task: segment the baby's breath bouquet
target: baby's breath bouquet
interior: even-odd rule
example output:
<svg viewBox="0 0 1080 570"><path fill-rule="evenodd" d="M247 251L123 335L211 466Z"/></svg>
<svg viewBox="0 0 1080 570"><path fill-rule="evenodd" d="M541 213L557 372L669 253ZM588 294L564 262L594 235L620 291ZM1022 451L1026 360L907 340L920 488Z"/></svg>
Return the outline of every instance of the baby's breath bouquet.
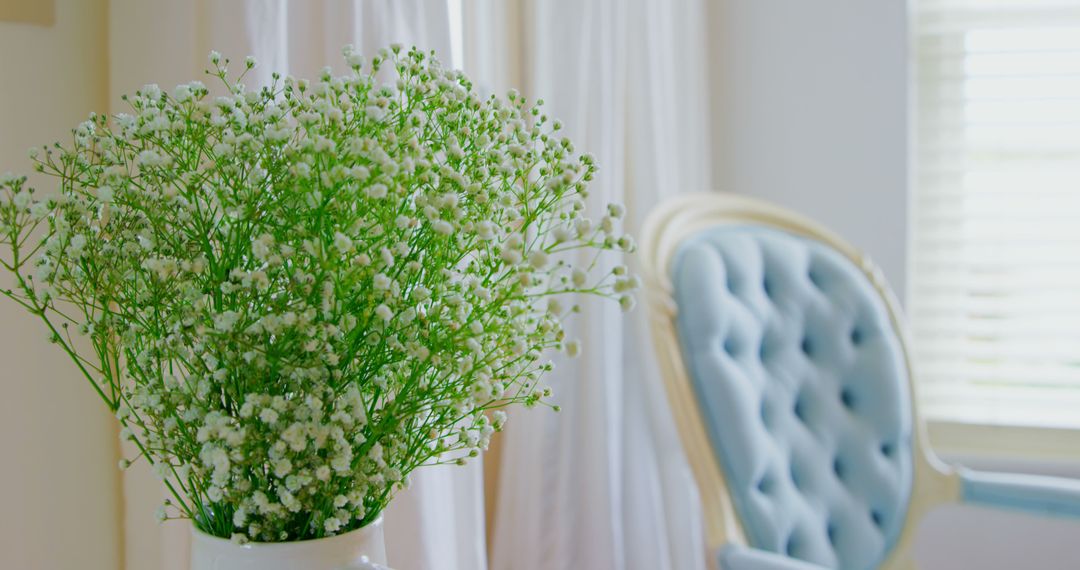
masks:
<svg viewBox="0 0 1080 570"><path fill-rule="evenodd" d="M503 425L505 406L543 404L550 392L541 382L550 348L576 354L578 343L565 339L562 320L577 309L567 297L579 293L613 298L628 310L637 281L623 266L597 262L602 250L632 251L633 241L615 232L623 208L613 204L595 220L586 216L585 200L594 162L559 135L560 126L519 94L481 99L463 74L443 68L430 54L393 47L364 62L350 47L344 53L352 72L336 78L327 69L317 83L277 76L264 89L249 91L216 53L210 59L225 96L215 97L198 81L166 93L151 84L128 99L132 112L109 118L93 115L73 131L73 142L32 152L37 170L56 178L59 190L41 198L18 176L0 180L0 241L13 285L2 292L42 320L52 341L69 356L123 425L122 432L172 491L161 517L189 517L204 533L253 541L293 541L339 534L375 520L417 467L475 457Z"/></svg>

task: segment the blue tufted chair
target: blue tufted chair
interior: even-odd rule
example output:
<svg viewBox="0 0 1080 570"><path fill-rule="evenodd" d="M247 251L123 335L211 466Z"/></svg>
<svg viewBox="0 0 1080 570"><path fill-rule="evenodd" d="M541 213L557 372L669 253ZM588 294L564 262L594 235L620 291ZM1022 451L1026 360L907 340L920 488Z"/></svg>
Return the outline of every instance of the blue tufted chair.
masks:
<svg viewBox="0 0 1080 570"><path fill-rule="evenodd" d="M1028 476L981 474L946 466L929 451L912 394L912 368L899 307L880 273L866 258L829 231L800 216L751 198L716 193L690 196L664 205L649 217L642 246L653 333L673 413L700 488L711 560L725 570L910 568L914 526L928 510L943 503L965 501L1055 515L1080 516L1080 482Z"/></svg>

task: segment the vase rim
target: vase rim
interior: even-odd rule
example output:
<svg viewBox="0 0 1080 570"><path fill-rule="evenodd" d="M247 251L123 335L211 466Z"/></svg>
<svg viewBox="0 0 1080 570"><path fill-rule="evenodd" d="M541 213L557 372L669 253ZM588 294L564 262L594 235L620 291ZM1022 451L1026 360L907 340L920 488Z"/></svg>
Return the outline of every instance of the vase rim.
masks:
<svg viewBox="0 0 1080 570"><path fill-rule="evenodd" d="M219 544L223 546L228 545L235 548L241 548L266 550L277 548L293 548L299 545L309 545L314 546L354 540L359 536L374 532L382 526L383 518L381 514L373 521L361 527L339 534L327 537L311 539L277 542L263 542L251 541L243 543L238 543L229 539L208 534L189 521L189 525L196 540Z"/></svg>

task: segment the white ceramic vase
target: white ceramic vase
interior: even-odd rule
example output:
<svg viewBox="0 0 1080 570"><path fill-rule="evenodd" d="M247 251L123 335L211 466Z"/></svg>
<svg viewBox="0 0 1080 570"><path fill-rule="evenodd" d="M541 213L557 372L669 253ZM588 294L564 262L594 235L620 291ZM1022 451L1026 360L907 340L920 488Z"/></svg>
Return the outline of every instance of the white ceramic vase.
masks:
<svg viewBox="0 0 1080 570"><path fill-rule="evenodd" d="M332 537L305 541L278 543L256 543L238 544L231 541L206 534L192 527L191 556L191 570L387 570L382 521L381 517L363 528Z"/></svg>

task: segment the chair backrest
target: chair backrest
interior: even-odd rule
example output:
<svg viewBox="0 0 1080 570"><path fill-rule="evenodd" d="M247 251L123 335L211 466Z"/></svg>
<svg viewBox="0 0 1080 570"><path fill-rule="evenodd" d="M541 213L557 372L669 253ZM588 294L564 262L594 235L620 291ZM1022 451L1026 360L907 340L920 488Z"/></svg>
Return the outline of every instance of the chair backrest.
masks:
<svg viewBox="0 0 1080 570"><path fill-rule="evenodd" d="M728 195L714 194L688 198L662 208L649 222L644 243L651 304L660 346L670 395L689 454L710 454L713 466L694 470L703 487L720 487L718 493L702 492L716 541L734 541L830 567L859 570L876 567L886 560L908 527L914 480L945 472L922 451L913 411L909 361L895 303L879 273L865 259L831 233L798 216L758 201Z"/></svg>

